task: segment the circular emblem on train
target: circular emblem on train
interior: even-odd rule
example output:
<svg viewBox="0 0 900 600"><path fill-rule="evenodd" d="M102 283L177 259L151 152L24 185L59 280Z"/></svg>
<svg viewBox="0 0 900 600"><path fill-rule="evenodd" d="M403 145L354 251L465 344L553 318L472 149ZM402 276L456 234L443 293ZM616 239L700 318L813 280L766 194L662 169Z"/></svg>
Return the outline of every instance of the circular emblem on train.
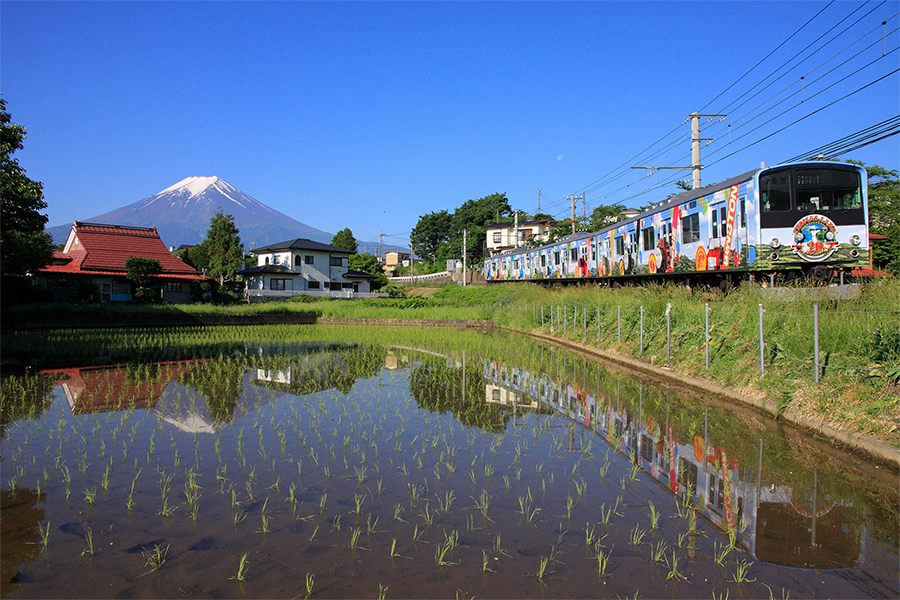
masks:
<svg viewBox="0 0 900 600"><path fill-rule="evenodd" d="M825 216L816 214L811 214L798 221L792 229L793 241L792 248L794 253L799 255L802 259L812 262L820 262L831 256L837 249L839 244L836 238L836 227L832 220Z"/></svg>

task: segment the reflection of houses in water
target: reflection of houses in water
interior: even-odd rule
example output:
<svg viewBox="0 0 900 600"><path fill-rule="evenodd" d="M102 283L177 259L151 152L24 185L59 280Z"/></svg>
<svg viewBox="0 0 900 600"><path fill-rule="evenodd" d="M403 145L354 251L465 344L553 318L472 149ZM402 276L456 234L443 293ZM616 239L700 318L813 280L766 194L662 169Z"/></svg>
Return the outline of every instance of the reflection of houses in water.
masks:
<svg viewBox="0 0 900 600"><path fill-rule="evenodd" d="M290 362L280 360L257 368L251 383L276 391L297 395L305 395L334 388L345 392L352 386L362 365L362 355L356 353L361 349L354 344L310 344L304 346L301 352L296 352L288 357Z"/></svg>
<svg viewBox="0 0 900 600"><path fill-rule="evenodd" d="M691 493L695 505L708 520L730 533L759 560L792 567L835 568L854 566L865 561L865 533L850 508L825 497L815 484L810 492L801 494L796 487L764 488L758 468L762 457L745 466L724 447L714 447L701 436L680 439L668 421L668 414L653 416L643 411L642 393L639 397L637 414L619 400L619 390L608 396L602 391L588 393L576 384L559 383L544 373L536 374L494 361L483 363L488 399L532 398L592 430L676 495Z"/></svg>
<svg viewBox="0 0 900 600"><path fill-rule="evenodd" d="M159 363L137 367L84 367L41 371L41 373L64 375L55 382L62 390L73 414L102 412L133 408L153 408L172 382L197 366L195 361Z"/></svg>

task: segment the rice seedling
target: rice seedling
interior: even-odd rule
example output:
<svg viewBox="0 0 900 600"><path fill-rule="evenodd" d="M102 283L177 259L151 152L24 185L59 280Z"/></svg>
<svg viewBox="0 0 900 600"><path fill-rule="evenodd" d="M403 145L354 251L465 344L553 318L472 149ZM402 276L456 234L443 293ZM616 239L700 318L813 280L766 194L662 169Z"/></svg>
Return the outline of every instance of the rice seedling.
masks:
<svg viewBox="0 0 900 600"><path fill-rule="evenodd" d="M601 580L607 576L606 570L607 571L609 559L609 555L604 553L602 550L598 550L596 558L598 565L598 575Z"/></svg>
<svg viewBox="0 0 900 600"><path fill-rule="evenodd" d="M660 539L656 544L651 546L651 561L655 563L662 562L665 558L666 544Z"/></svg>
<svg viewBox="0 0 900 600"><path fill-rule="evenodd" d="M89 505L93 506L95 502L96 498L96 488L92 487L93 488L88 488L84 490L84 499Z"/></svg>
<svg viewBox="0 0 900 600"><path fill-rule="evenodd" d="M50 522L48 521L44 527L38 526L38 530L40 538L40 541L42 552L45 552L48 548L50 536Z"/></svg>
<svg viewBox="0 0 900 600"><path fill-rule="evenodd" d="M439 512L444 515L448 514L452 503L455 498L453 490L446 492L443 501L438 495L437 499L439 507Z"/></svg>
<svg viewBox="0 0 900 600"><path fill-rule="evenodd" d="M81 551L81 556L88 554L92 557L94 556L93 535L92 529L87 526L85 534L85 539L87 543L87 547Z"/></svg>
<svg viewBox="0 0 900 600"><path fill-rule="evenodd" d="M353 512L356 514L357 520L361 517L361 509L366 495L355 494L355 508Z"/></svg>
<svg viewBox="0 0 900 600"><path fill-rule="evenodd" d="M400 515L403 510L403 506L399 503L395 505L393 513L393 521L406 522Z"/></svg>
<svg viewBox="0 0 900 600"><path fill-rule="evenodd" d="M358 546L358 541L360 533L360 528L354 526L351 530L351 536L349 544L350 549L355 551Z"/></svg>
<svg viewBox="0 0 900 600"><path fill-rule="evenodd" d="M678 569L678 560L677 553L673 550L671 561L667 563L670 569L666 577L667 580L685 580L686 578Z"/></svg>
<svg viewBox="0 0 900 600"><path fill-rule="evenodd" d="M249 562L247 561L248 553L245 552L241 555L236 576L229 579L235 579L241 582L245 581L246 576Z"/></svg>
<svg viewBox="0 0 900 600"><path fill-rule="evenodd" d="M342 526L341 521L341 515L336 515L332 521L332 530L335 530L340 531Z"/></svg>
<svg viewBox="0 0 900 600"><path fill-rule="evenodd" d="M313 588L314 584L314 580L315 578L313 574L306 573L306 599L308 600L312 595Z"/></svg>
<svg viewBox="0 0 900 600"><path fill-rule="evenodd" d="M630 542L631 545L636 547L641 544L646 533L640 528L640 524L636 524L634 529L631 531Z"/></svg>
<svg viewBox="0 0 900 600"><path fill-rule="evenodd" d="M168 545L164 548L156 544L152 550L146 550L141 552L144 560L144 566L150 568L150 571L143 574L145 575L151 572L155 572L160 570L166 561L166 557L170 546Z"/></svg>
<svg viewBox="0 0 900 600"><path fill-rule="evenodd" d="M753 562L746 562L742 560L738 560L736 566L736 571L732 581L737 584L750 583L756 579L748 579L747 576L748 571Z"/></svg>
<svg viewBox="0 0 900 600"><path fill-rule="evenodd" d="M658 525L660 513L658 511L652 501L649 501L648 504L650 511L650 521L651 528L654 532L658 529Z"/></svg>
<svg viewBox="0 0 900 600"><path fill-rule="evenodd" d="M386 597L386 593L389 587L390 586L384 586L380 583L379 582L379 587L378 600L384 600Z"/></svg>
<svg viewBox="0 0 900 600"><path fill-rule="evenodd" d="M714 560L716 564L722 566L725 562L732 549L730 545L720 544L714 542Z"/></svg>
<svg viewBox="0 0 900 600"><path fill-rule="evenodd" d="M261 512L261 523L262 523L260 532L264 534L264 535L270 532L269 521L266 511L268 498L264 502Z"/></svg>
<svg viewBox="0 0 900 600"><path fill-rule="evenodd" d="M426 500L424 511L419 514L422 516L426 527L430 527L433 523L434 518L434 514L430 512L429 508L429 504Z"/></svg>
<svg viewBox="0 0 900 600"><path fill-rule="evenodd" d="M486 551L482 550L483 556L482 573L494 572L489 566L489 559Z"/></svg>
<svg viewBox="0 0 900 600"><path fill-rule="evenodd" d="M312 543L315 539L318 531L319 529L319 525L316 525L310 537L309 536L309 541Z"/></svg>
<svg viewBox="0 0 900 600"><path fill-rule="evenodd" d="M372 535L370 534L377 533L377 528L378 517L375 517L374 522L373 522L371 513L367 515L367 534Z"/></svg>

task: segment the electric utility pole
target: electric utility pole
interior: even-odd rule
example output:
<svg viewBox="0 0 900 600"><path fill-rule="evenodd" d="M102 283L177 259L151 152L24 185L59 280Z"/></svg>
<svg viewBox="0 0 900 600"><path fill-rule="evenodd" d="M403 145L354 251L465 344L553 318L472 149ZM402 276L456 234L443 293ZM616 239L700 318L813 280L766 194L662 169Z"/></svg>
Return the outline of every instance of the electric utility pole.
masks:
<svg viewBox="0 0 900 600"><path fill-rule="evenodd" d="M575 232L575 196L574 194L570 196L571 204L571 233L574 234Z"/></svg>
<svg viewBox="0 0 900 600"><path fill-rule="evenodd" d="M463 286L466 287L466 266L467 244L467 231L465 228L463 231L463 245L462 250L463 272Z"/></svg>
<svg viewBox="0 0 900 600"><path fill-rule="evenodd" d="M728 115L701 115L697 113L691 113L687 119L691 121L692 163L690 167L681 166L677 167L646 166L632 167L632 169L646 169L659 170L663 169L680 170L692 169L693 173L692 189L699 189L701 186L701 177L700 172L703 167L700 163L700 141L712 142L712 138L700 138L700 125L699 120L701 117L710 119L710 121L718 117L720 121L725 119Z"/></svg>

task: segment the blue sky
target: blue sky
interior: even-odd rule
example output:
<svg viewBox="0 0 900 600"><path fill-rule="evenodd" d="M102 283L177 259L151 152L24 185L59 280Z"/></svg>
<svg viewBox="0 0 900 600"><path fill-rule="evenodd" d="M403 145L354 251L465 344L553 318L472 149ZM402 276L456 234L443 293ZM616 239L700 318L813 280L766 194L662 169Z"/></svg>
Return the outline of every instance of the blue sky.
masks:
<svg viewBox="0 0 900 600"><path fill-rule="evenodd" d="M358 239L404 242L420 216L497 192L505 192L514 208L535 212L541 187L541 211L566 217L569 196L587 190L587 207L618 202L637 207L675 192L671 179L690 179L690 172L630 170L629 166L690 164L689 113L729 114L725 121L703 122L701 136L715 139L702 153L704 183L714 182L804 153L900 114L898 2L507 2L503 3L287 2L4 2L0 7L0 87L13 121L27 127L26 148L15 155L31 177L43 182L51 226L94 216L145 198L189 176L219 176L251 196L300 221L328 232L350 227ZM897 135L843 156L894 169L900 167ZM813 112L800 123L774 132Z"/></svg>

